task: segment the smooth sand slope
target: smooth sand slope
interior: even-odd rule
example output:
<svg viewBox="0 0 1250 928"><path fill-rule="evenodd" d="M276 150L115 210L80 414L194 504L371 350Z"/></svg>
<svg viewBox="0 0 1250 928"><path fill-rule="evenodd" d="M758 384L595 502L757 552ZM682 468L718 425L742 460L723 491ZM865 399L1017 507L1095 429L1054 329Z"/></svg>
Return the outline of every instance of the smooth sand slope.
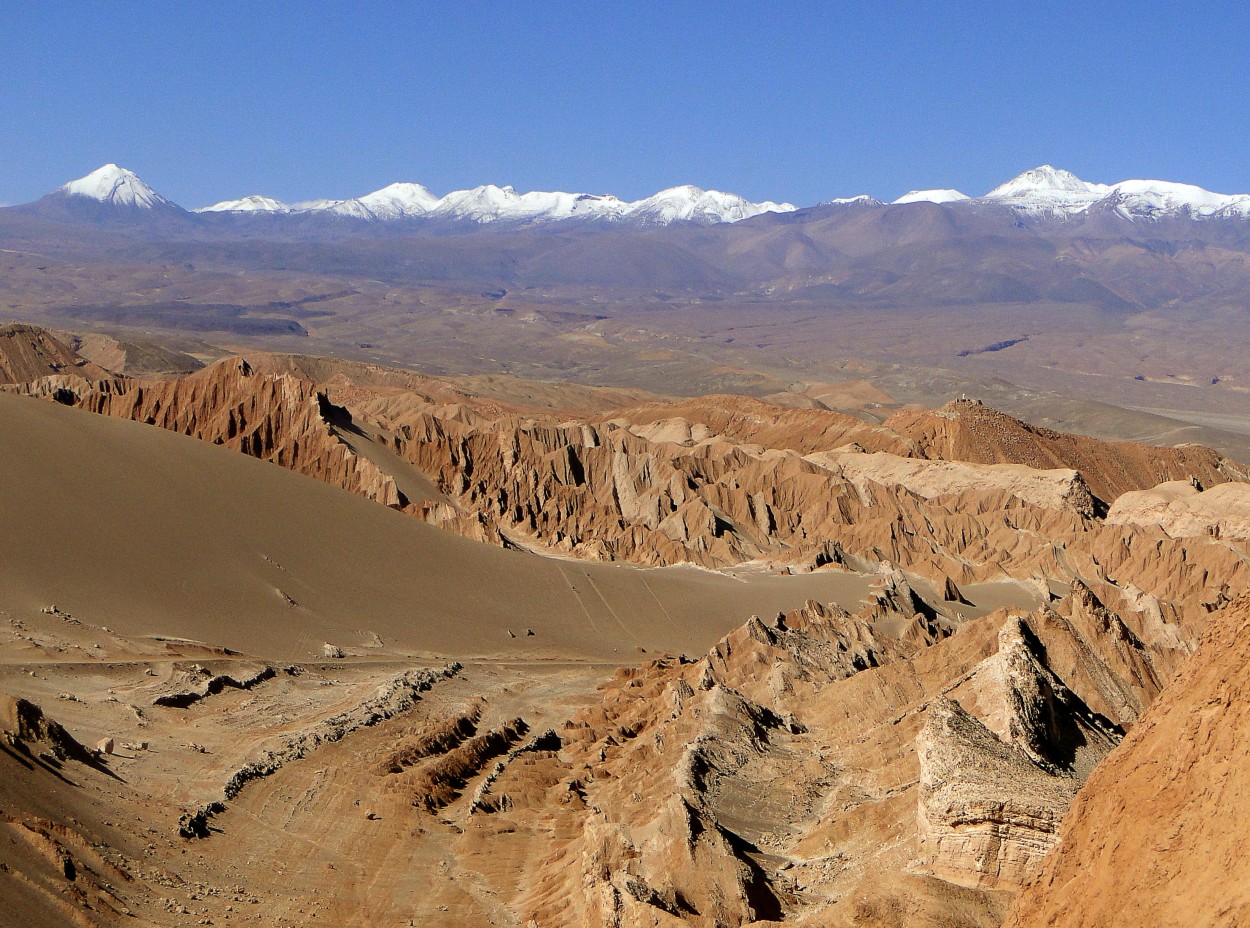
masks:
<svg viewBox="0 0 1250 928"><path fill-rule="evenodd" d="M796 577L757 576L745 581L694 569L651 570L556 560L472 543L304 476L166 431L11 395L0 395L0 608L21 615L54 603L85 620L129 634L160 634L201 639L267 657L308 659L328 641L353 651L383 642L385 650L522 659L579 658L632 659L636 648L701 651L750 615L797 607L808 597L854 606L870 585L870 578L831 571Z"/></svg>

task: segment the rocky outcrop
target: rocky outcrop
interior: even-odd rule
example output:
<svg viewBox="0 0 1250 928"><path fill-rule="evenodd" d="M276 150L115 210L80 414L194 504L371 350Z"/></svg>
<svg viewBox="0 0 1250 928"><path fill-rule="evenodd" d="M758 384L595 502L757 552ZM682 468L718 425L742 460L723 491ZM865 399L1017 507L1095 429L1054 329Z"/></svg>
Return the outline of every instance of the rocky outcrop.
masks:
<svg viewBox="0 0 1250 928"><path fill-rule="evenodd" d="M1172 538L1199 538L1207 536L1241 542L1250 541L1250 485L1241 483L1220 484L1205 490L1195 481L1171 481L1150 489L1126 493L1117 499L1107 514L1107 522L1120 525L1157 526Z"/></svg>
<svg viewBox="0 0 1250 928"><path fill-rule="evenodd" d="M233 800L249 782L270 776L287 764L305 757L324 744L336 742L361 729L370 727L412 709L423 693L439 682L455 676L463 669L459 663L452 663L439 670L410 670L400 674L380 686L371 698L321 721L307 730L285 736L278 745L265 750L233 772L225 782L222 793L226 800ZM204 838L210 835L209 822L215 816L225 811L227 807L221 800L213 799L182 815L179 822L179 835L185 838Z"/></svg>
<svg viewBox="0 0 1250 928"><path fill-rule="evenodd" d="M888 428L872 424L847 414L829 410L785 408L746 396L712 395L665 403L631 407L617 413L618 418L633 425L640 432L645 428L658 435L666 434L684 444L711 435L719 435L736 443L795 451L802 454L832 450L854 444L867 451L908 455L913 452L913 442Z"/></svg>
<svg viewBox="0 0 1250 928"><path fill-rule="evenodd" d="M950 917L954 898L965 925L998 925L1005 896L1036 875L1080 783L1120 738L1134 712L1148 649L1129 638L1091 594L1035 613L1001 612L973 621L949 620L934 611L893 571L858 614L810 601L803 609L768 619L753 618L697 659L669 656L617 673L598 702L576 713L557 732L556 750L538 750L491 771L491 829L538 829L554 837L537 842L518 879L528 888L515 904L521 918L547 925L716 925L792 919L814 924L932 924ZM1090 693L1110 715L1087 705L1082 693Z"/></svg>
<svg viewBox="0 0 1250 928"><path fill-rule="evenodd" d="M1089 437L1063 433L1024 423L973 400L956 401L933 411L896 413L884 425L910 442L916 456L950 461L1023 464L1035 469L1070 468L1079 471L1095 496L1109 505L1125 492L1150 488L1162 482L1197 478L1206 487L1232 479L1245 480L1245 470L1205 446L1190 445L1162 448L1130 442L1105 442Z"/></svg>
<svg viewBox="0 0 1250 928"><path fill-rule="evenodd" d="M100 368L113 374L139 378L159 378L184 376L205 367L205 362L182 351L167 347L155 341L121 339L99 333L75 333L57 332L57 337L78 354ZM94 378L101 375L92 373L84 375Z"/></svg>
<svg viewBox="0 0 1250 928"><path fill-rule="evenodd" d="M72 760L94 766L98 763L95 757L60 724L46 715L38 705L23 698L7 696L0 700L0 730L8 745L27 755L45 755L56 761Z"/></svg>
<svg viewBox="0 0 1250 928"><path fill-rule="evenodd" d="M436 812L457 799L467 785L490 761L511 749L528 731L528 725L522 718L515 718L500 727L468 739L438 755L435 761L422 767L407 785L413 792L413 804L429 812Z"/></svg>
<svg viewBox="0 0 1250 928"><path fill-rule="evenodd" d="M108 372L80 355L44 329L30 325L13 323L0 327L0 385L25 383L48 375L71 374L87 378L108 377Z"/></svg>
<svg viewBox="0 0 1250 928"><path fill-rule="evenodd" d="M152 698L153 706L185 708L229 688L247 690L273 678L276 674L275 668L268 665L238 668L231 673L212 673L201 666L197 665L179 672L177 677L161 688L165 691Z"/></svg>
<svg viewBox="0 0 1250 928"><path fill-rule="evenodd" d="M1073 512L1092 518L1096 512L1096 502L1080 473L1072 469L1039 470L1020 464L973 464L901 457L885 453L872 454L836 452L810 454L804 459L842 475L856 486L868 488L873 484L900 488L929 500L960 495L986 495L996 491L1041 508Z"/></svg>
<svg viewBox="0 0 1250 928"><path fill-rule="evenodd" d="M929 709L927 721L917 744L921 772L919 818L922 840L929 849L927 867L940 878L963 885L995 888L1016 887L1037 872L1043 859L1057 840L1058 827L1079 785L1075 778L1056 775L1040 767L1027 753L1006 743L954 701L940 697Z"/></svg>
<svg viewBox="0 0 1250 928"><path fill-rule="evenodd" d="M961 580L976 575L974 565L1020 546L1020 538L990 538L1013 514L1002 513L1045 497L1048 534L1075 530L1092 512L1089 494L1073 471L1043 475L959 464L957 477L947 465L918 461L903 470L894 456L845 454L806 459L792 451L766 450L712 436L691 445L646 439L621 423L544 423L507 417L487 420L464 408L455 412L426 410L398 426L397 451L432 478L454 503L454 513L442 502L422 509L430 521L483 534L520 537L581 557L632 561L659 566L684 562L719 568L752 560L811 567L850 553L868 562L942 562ZM1057 557L1030 543L1028 574L1054 565Z"/></svg>
<svg viewBox="0 0 1250 928"><path fill-rule="evenodd" d="M1244 822L1250 780L1250 600L1242 598L1215 614L1199 649L1125 739L1085 783L1061 829L1059 844L1036 880L1019 896L1006 923L1013 928L1061 924L1067 926L1151 926L1238 925L1250 922L1250 860L1244 852Z"/></svg>

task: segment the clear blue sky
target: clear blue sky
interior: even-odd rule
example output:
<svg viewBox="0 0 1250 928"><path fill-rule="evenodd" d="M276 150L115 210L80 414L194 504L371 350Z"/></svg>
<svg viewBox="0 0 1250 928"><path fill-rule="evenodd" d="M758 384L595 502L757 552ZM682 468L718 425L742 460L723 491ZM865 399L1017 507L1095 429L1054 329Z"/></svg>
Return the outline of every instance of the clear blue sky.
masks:
<svg viewBox="0 0 1250 928"><path fill-rule="evenodd" d="M1102 183L1136 176L1188 181L1222 192L1250 192L1250 15L1245 4L1008 2L704 3L310 3L49 2L10 0L0 3L0 202L23 203L110 160L135 170L158 190L189 208L257 192L289 200L360 195L396 180L420 181L438 193L489 182L529 189L587 190L635 198L681 182L803 204L864 192L890 199L913 187L957 187L974 196L1029 167L1048 162Z"/></svg>

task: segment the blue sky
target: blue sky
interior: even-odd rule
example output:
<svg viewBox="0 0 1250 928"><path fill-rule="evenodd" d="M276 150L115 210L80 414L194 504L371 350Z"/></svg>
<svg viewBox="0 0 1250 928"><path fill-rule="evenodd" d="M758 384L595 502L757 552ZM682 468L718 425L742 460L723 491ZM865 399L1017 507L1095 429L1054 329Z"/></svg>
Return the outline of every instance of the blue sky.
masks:
<svg viewBox="0 0 1250 928"><path fill-rule="evenodd" d="M160 191L188 208L257 192L288 200L359 195L400 179L423 183L438 193L489 182L529 189L583 190L634 198L684 182L802 204L864 192L890 199L914 187L956 187L972 195L1045 161L1100 183L1144 176L1192 182L1220 192L1250 192L1250 14L1242 4L1008 2L720 3L212 3L10 2L0 3L0 202L25 202L110 160L133 169Z"/></svg>

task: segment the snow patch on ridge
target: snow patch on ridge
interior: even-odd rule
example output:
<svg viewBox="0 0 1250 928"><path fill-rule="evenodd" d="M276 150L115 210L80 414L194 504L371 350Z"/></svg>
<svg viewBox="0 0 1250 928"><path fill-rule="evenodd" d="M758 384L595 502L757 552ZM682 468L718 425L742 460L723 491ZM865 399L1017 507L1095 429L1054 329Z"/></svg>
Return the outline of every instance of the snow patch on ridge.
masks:
<svg viewBox="0 0 1250 928"><path fill-rule="evenodd" d="M867 194L862 194L850 197L836 198L823 201L818 205L825 206L854 205L881 206L885 205L883 202Z"/></svg>
<svg viewBox="0 0 1250 928"><path fill-rule="evenodd" d="M249 212L272 213L288 213L292 211L291 206L275 199L259 195L252 195L240 199L224 201L194 210L198 213L219 212Z"/></svg>
<svg viewBox="0 0 1250 928"><path fill-rule="evenodd" d="M919 202L942 203L958 202L972 199L958 190L948 188L941 189L913 190L892 201L892 205L896 205Z"/></svg>

